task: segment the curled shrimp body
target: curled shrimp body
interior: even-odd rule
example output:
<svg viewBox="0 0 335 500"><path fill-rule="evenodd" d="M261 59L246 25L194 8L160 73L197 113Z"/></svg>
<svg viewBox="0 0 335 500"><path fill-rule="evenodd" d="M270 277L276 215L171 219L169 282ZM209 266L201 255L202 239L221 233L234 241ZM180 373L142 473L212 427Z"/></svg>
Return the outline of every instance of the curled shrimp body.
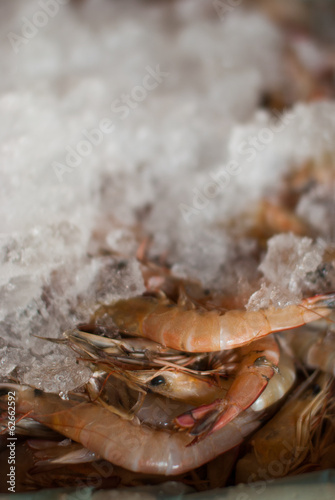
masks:
<svg viewBox="0 0 335 500"><path fill-rule="evenodd" d="M329 293L305 299L296 305L290 305L280 309L272 307L258 311L230 310L225 312L197 309L189 304L177 304L166 298L157 298L144 296L121 300L110 306L103 306L97 311L95 318L108 314L112 317L117 327L133 335L148 338L173 349L191 352L201 352L220 351L242 346L273 332L295 328L330 314L335 305L335 293Z"/></svg>
<svg viewBox="0 0 335 500"><path fill-rule="evenodd" d="M1 384L0 388L3 395L5 390L16 391L16 406L17 414L24 414L77 442L108 461L132 471L153 474L174 475L189 471L209 461L224 452L234 447L240 443L261 424L263 412L246 411L231 423L206 440L191 447L186 446L190 443L190 438L186 433L161 430L155 430L143 424L139 425L116 415L96 404L83 401L71 400L64 400L53 394L47 394L27 386L20 386L12 384Z"/></svg>
<svg viewBox="0 0 335 500"><path fill-rule="evenodd" d="M203 437L225 426L254 403L267 386L270 380L278 369L278 366L280 354L278 344L272 335L256 340L256 341L240 349L241 358L235 378L225 397L218 399L207 405L203 405L193 410L187 412L176 419L177 425L183 428L189 428L190 435Z"/></svg>
<svg viewBox="0 0 335 500"><path fill-rule="evenodd" d="M175 419L176 423L182 427L192 427L191 435L196 435L202 427L211 427L211 432L222 427L251 405L252 410L260 411L269 407L286 395L292 387L296 379L296 372L293 359L281 350L279 359L278 348L274 340L268 337L252 344L248 353L243 347L245 357L240 366L235 379L231 384L224 398L216 400L211 404L202 406L189 411ZM249 364L257 353L262 363ZM215 415L217 415L214 425L210 423ZM259 355L263 346L263 356ZM267 381L269 374L272 378Z"/></svg>

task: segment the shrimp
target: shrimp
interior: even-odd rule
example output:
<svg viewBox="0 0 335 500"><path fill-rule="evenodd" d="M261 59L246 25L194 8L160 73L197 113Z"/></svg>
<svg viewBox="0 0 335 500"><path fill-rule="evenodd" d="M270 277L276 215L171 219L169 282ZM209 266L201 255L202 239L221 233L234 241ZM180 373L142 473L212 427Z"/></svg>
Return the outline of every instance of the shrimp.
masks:
<svg viewBox="0 0 335 500"><path fill-rule="evenodd" d="M171 431L164 423L164 429L156 429L147 425L142 406L137 413L138 417L131 421L113 413L97 402L90 402L85 395L70 395L67 401L54 394L46 393L28 386L6 383L0 384L0 408L7 409L6 395L8 391L15 392L16 410L17 417L25 416L81 444L85 448L114 464L132 471L151 474L174 475L181 474L198 467L243 442L245 438L259 427L265 418L272 414L276 403L284 397L292 385L292 364L289 357L282 356L279 363L279 368L264 391L259 402L254 403L253 407L247 409L233 420L206 439L189 447L192 438L185 432ZM157 425L154 416L164 400L164 413L172 420L177 411L188 405L184 402L170 406L169 399L155 394L155 400L162 398L156 409L150 410L151 425ZM224 381L222 388L226 384L227 391L231 382ZM139 418L143 421L138 426Z"/></svg>
<svg viewBox="0 0 335 500"><path fill-rule="evenodd" d="M0 404L6 409L6 401L5 394L9 391L15 392L17 415L24 414L69 438L81 444L86 448L114 464L132 471L152 474L175 475L194 469L241 443L247 436L258 428L264 416L264 412L256 412L250 409L245 411L232 422L204 441L188 448L190 437L184 432L176 432L164 430L155 430L143 424L139 425L135 422L124 419L95 403L74 399L64 400L54 394L46 393L28 386L22 386L14 384L0 384L1 393Z"/></svg>
<svg viewBox="0 0 335 500"><path fill-rule="evenodd" d="M295 328L323 317L328 316L335 307L335 292L319 295L302 300L299 304L287 306L281 309L272 307L258 311L230 310L226 311L197 309L188 302L184 304L177 304L164 297L155 297L141 296L119 301L112 305L100 307L95 315L95 319L109 314L118 328L132 335L148 338L173 349L189 352L206 352L226 350L242 346L273 332Z"/></svg>
<svg viewBox="0 0 335 500"><path fill-rule="evenodd" d="M255 367L251 365L248 368L248 359L251 363L252 355L256 354L258 349L254 351L251 350L248 356L244 358L242 367L239 368L236 379L231 383L225 396L221 400L217 400L212 404L191 410L180 416L175 419L176 423L182 427L193 426L191 434L196 434L197 414L203 425L209 424L213 415L209 410L217 410L218 414L214 430L223 426L231 419L241 412L251 404L251 408L256 411L260 411L269 407L284 396L292 387L296 378L296 373L294 364L291 357L281 351L277 370L275 365L273 366L274 374L268 383L264 384L266 388L261 393L254 402L250 403L254 398L260 383L265 374L256 373L256 382L254 386L255 377L248 379L248 369L253 376ZM264 356L263 363L263 368L267 366L266 359ZM277 349L273 344L275 356ZM271 367L271 363L268 359L268 367ZM256 363L256 370L259 365ZM224 410L220 413L219 409ZM206 421L209 415L209 421Z"/></svg>
<svg viewBox="0 0 335 500"><path fill-rule="evenodd" d="M252 450L237 463L237 482L244 482L256 481L260 479L265 479L264 472L267 471L275 477L281 477L298 469L305 461L312 448L312 438L316 431L321 428L320 424L327 403L330 399L332 391L332 377L322 373L318 375L315 371L312 376L302 384L276 415L260 430L254 435L251 442Z"/></svg>
<svg viewBox="0 0 335 500"><path fill-rule="evenodd" d="M296 368L293 359L281 350L280 353L280 358L277 370L269 382L266 388L253 404L250 407L255 411L260 411L269 407L285 396L293 386L296 380Z"/></svg>
<svg viewBox="0 0 335 500"><path fill-rule="evenodd" d="M173 274L170 268L163 263L157 264L149 260L147 253L150 241L146 238L141 244L137 252L136 256L141 265L142 275L146 289L150 293L162 294L174 302L193 304L208 309L220 309L224 308L229 309L241 307L248 300L249 296L243 294L237 295L233 293L228 295L227 293L223 294L217 291L205 288L198 280L181 278Z"/></svg>
<svg viewBox="0 0 335 500"><path fill-rule="evenodd" d="M305 328L293 332L283 339L284 345L288 345L299 359L301 361L310 368L319 369L330 374L335 375L335 332L329 331L316 331Z"/></svg>
<svg viewBox="0 0 335 500"><path fill-rule="evenodd" d="M176 370L161 369L161 370L151 370L129 371L121 370L117 376L126 382L152 393L158 394L167 398L180 401L186 404L196 406L209 404L218 399L224 400L232 385L237 383L233 379L233 373L229 378L209 375L196 375L184 371L184 369ZM278 366L267 387L253 404L252 408L256 411L262 410L269 406L279 399L290 389L295 379L295 371L294 364L291 358L281 351ZM264 348L266 339L268 349L272 347L276 354L278 346L269 338L262 340ZM104 384L102 389L98 389L95 396L106 399L105 394L108 386ZM242 347L240 354L244 355L243 363L245 368L248 361L252 361L251 356L246 357L246 349ZM259 351L261 346L258 340L256 347L255 351ZM238 366L237 378L241 372L240 364ZM239 394L237 386L236 399L238 399ZM97 375L95 374L91 377L95 379ZM103 380L107 374L103 373ZM238 386L243 382L241 378ZM90 387L92 378L88 383ZM108 375L108 381L112 378ZM264 356L263 363L266 364ZM234 395L234 386L232 391Z"/></svg>
<svg viewBox="0 0 335 500"><path fill-rule="evenodd" d="M207 376L199 376L178 370L170 371L166 370L154 371L143 370L139 371L119 370L115 367L110 368L112 373L134 387L141 387L173 399L180 399L188 403L199 407L177 417L176 424L180 427L189 429L191 435L205 435L225 425L256 401L265 388L277 368L279 360L279 350L276 342L272 336L257 340L249 345L238 349L238 357L243 359L238 363L237 374L233 382L216 377L216 381ZM96 339L91 335L76 331L65 334L69 336L75 335L82 341L89 342L89 346L93 344L102 346L110 344L111 339ZM107 400L109 409L124 417L132 418L133 412L129 412L128 406L125 414L123 405L120 412L120 407L117 401L111 404L115 399L108 396ZM102 363L106 364L104 369L108 371L108 361L103 359ZM100 398L100 394L96 392L96 397ZM104 349L106 353L110 349Z"/></svg>
<svg viewBox="0 0 335 500"><path fill-rule="evenodd" d="M253 404L264 390L278 368L280 354L278 344L272 335L267 337L259 339L247 346L241 348L242 360L238 366L238 370L235 378L225 397L218 399L207 405L203 405L176 418L176 424L183 428L188 428L191 435L204 437L209 434L222 428Z"/></svg>
<svg viewBox="0 0 335 500"><path fill-rule="evenodd" d="M204 404L212 402L215 398L225 398L232 381L221 377L216 380L207 376L198 376L182 371L168 371L170 370L148 371L142 370L138 372L132 372L127 375L130 379L134 379L137 383L142 384L146 389L150 391L172 399L180 400L187 404L196 405Z"/></svg>
<svg viewBox="0 0 335 500"><path fill-rule="evenodd" d="M256 215L256 219L255 224L250 231L250 235L256 238L265 244L270 237L276 234L284 232L291 232L296 235L301 236L307 235L309 231L306 225L293 211L282 205L273 203L267 200L262 200L259 205Z"/></svg>

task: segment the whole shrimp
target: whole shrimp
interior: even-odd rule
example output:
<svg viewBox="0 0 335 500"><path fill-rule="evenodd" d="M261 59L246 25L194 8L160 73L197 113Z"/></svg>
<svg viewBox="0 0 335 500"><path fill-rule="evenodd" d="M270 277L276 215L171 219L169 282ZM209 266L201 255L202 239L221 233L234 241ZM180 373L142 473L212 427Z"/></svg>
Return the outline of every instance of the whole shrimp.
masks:
<svg viewBox="0 0 335 500"><path fill-rule="evenodd" d="M296 305L289 305L280 309L271 307L257 311L235 310L226 311L198 309L188 301L177 304L164 297L141 296L119 301L112 305L100 307L95 314L95 320L107 314L111 317L118 328L132 335L148 338L173 349L189 352L205 352L225 350L242 346L271 333L297 327L329 315L335 306L335 292L306 298Z"/></svg>
<svg viewBox="0 0 335 500"><path fill-rule="evenodd" d="M250 408L238 416L235 420L219 430L204 441L188 446L192 438L186 433L166 430L157 430L142 423L138 424L136 419L132 421L122 418L96 403L87 401L82 397L74 396L65 401L55 394L46 393L28 386L8 384L0 384L0 407L7 409L6 397L8 392L15 393L16 411L18 416L25 416L35 420L71 439L82 444L85 448L116 465L132 471L152 474L175 475L183 473L198 467L241 443L245 438L260 426L264 417L268 414L269 410L255 411ZM268 400L273 402L273 397ZM282 397L277 394L278 399Z"/></svg>
<svg viewBox="0 0 335 500"><path fill-rule="evenodd" d="M4 394L8 391L15 393L17 416L26 415L77 442L108 461L132 471L155 474L176 475L196 468L239 444L262 423L263 412L255 412L249 409L228 425L206 440L191 447L186 446L190 443L190 438L186 433L153 429L143 424L139 425L131 421L123 419L97 404L74 399L64 400L53 394L48 394L30 387L13 384L1 384L1 407L6 408Z"/></svg>

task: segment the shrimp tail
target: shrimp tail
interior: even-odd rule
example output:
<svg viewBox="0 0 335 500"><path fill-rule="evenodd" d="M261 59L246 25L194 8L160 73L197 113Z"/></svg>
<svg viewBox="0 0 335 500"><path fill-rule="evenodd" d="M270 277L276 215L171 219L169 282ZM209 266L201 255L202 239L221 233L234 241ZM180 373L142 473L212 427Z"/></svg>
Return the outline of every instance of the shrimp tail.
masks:
<svg viewBox="0 0 335 500"><path fill-rule="evenodd" d="M277 343L273 337L269 336L254 342L250 345L242 348L243 358L239 367L236 377L224 399L217 399L209 404L200 406L181 415L175 419L175 424L179 427L188 429L191 436L196 436L196 439L190 444L193 444L201 439L225 426L245 410L252 405L264 390L277 369L279 361L279 348Z"/></svg>

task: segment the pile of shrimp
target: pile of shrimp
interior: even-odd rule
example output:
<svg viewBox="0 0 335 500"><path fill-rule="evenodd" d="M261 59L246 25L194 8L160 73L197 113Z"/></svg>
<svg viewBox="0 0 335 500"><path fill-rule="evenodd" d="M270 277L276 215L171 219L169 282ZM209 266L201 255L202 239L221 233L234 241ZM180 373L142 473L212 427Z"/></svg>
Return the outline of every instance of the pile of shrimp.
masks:
<svg viewBox="0 0 335 500"><path fill-rule="evenodd" d="M98 476L97 486L105 488L159 483L171 478L200 491L246 481L271 480L288 475L334 467L335 431L334 379L335 373L335 330L332 315L335 308L335 292L330 291L307 297L297 304L251 311L226 307L237 302L205 288L200 284L175 277L167 266L157 265L147 259L148 239L139 246L138 255L147 291L143 295L98 306L93 316L88 321L64 332L61 339L44 339L62 344L75 351L79 362L88 364L93 374L86 385L76 392L60 395L42 392L37 388L18 384L14 379L0 384L1 423L3 439L8 431L8 403L15 399L17 446L20 468L18 491L50 487L92 485L92 477ZM301 232L303 222L296 218L285 198L279 196L272 214L257 235L260 250L269 236L279 231ZM286 182L296 190L305 165L297 177ZM0 457L8 456L5 448Z"/></svg>
<svg viewBox="0 0 335 500"><path fill-rule="evenodd" d="M147 257L148 239L144 239L138 250L146 291L143 295L98 306L92 317L64 332L62 339L44 339L62 344L75 351L78 361L90 367L91 377L85 386L67 394L53 394L10 380L0 383L1 443L0 460L7 464L6 436L9 429L9 402L15 401L17 448L17 491L70 486L109 488L162 483L170 478L200 491L236 484L276 479L285 476L335 467L335 414L334 391L335 364L334 289L306 295L300 303L251 311L244 308L245 298L229 296L204 288L200 282L184 280L173 275L168 264L160 265ZM254 239L261 256L271 236L285 232L316 239L319 235L316 228L296 210L303 196L320 188L328 192L331 204L335 186L333 161L331 156L320 163L310 162L303 165L284 180L275 198L261 200L255 212L250 215L245 237ZM307 101L331 92L324 81L321 87L315 76L297 71L300 86L308 89ZM331 242L325 251L323 266L318 267L324 283L335 268L334 249ZM267 96L271 102L284 100L283 96ZM233 227L235 222L230 220L226 226Z"/></svg>

